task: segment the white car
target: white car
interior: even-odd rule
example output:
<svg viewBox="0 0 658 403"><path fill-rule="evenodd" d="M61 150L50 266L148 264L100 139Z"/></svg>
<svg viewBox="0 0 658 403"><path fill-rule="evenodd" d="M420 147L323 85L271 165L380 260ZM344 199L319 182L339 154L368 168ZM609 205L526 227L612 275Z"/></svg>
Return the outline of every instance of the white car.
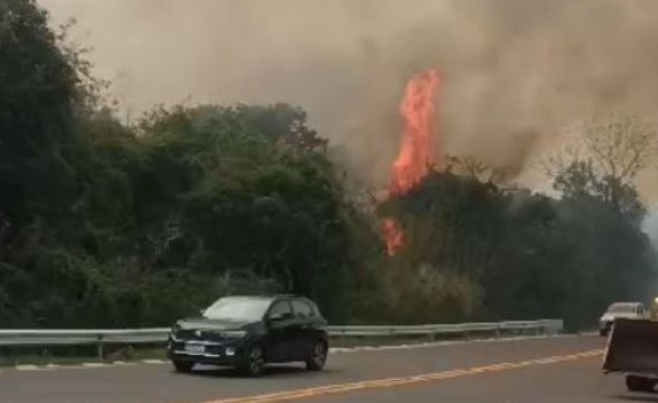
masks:
<svg viewBox="0 0 658 403"><path fill-rule="evenodd" d="M601 336L605 336L609 333L616 318L637 319L645 319L649 318L649 313L643 304L638 302L617 302L612 304L602 316L599 322L599 332Z"/></svg>

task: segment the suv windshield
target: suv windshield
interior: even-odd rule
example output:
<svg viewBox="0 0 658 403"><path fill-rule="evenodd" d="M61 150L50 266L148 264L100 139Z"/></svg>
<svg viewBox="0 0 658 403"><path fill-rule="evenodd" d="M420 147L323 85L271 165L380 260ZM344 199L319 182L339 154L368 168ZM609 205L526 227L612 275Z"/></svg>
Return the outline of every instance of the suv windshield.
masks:
<svg viewBox="0 0 658 403"><path fill-rule="evenodd" d="M633 304L613 304L608 310L609 313L635 313L636 311L637 306Z"/></svg>
<svg viewBox="0 0 658 403"><path fill-rule="evenodd" d="M271 301L267 299L246 298L232 297L228 297L220 299L204 311L203 315L205 318L212 319L235 321L257 321L262 319L269 306Z"/></svg>

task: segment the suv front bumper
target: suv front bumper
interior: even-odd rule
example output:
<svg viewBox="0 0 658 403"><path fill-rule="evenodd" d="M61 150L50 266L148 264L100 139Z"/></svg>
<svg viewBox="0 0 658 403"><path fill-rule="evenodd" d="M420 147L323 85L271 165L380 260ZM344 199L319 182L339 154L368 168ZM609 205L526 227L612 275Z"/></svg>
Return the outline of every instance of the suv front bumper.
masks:
<svg viewBox="0 0 658 403"><path fill-rule="evenodd" d="M168 346L168 358L173 361L182 361L213 365L226 366L233 366L237 365L241 362L244 343L240 340L233 340L230 342L225 342L221 343L217 342L203 341L170 339ZM193 344L200 351L191 351L186 347Z"/></svg>
<svg viewBox="0 0 658 403"><path fill-rule="evenodd" d="M240 360L239 356L231 356L233 357L207 354L191 354L182 352L178 352L174 350L168 350L168 357L171 361L184 362L190 362L202 364L222 366L236 366L240 364Z"/></svg>

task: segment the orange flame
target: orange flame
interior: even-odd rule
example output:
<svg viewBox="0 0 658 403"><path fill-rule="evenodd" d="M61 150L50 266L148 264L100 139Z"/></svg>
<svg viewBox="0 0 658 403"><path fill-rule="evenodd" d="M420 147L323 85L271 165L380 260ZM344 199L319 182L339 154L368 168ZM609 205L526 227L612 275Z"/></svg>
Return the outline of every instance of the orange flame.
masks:
<svg viewBox="0 0 658 403"><path fill-rule="evenodd" d="M400 229L398 224L393 218L388 218L383 221L382 229L386 245L386 249L389 256L393 256L404 246L405 242L405 237L404 232Z"/></svg>
<svg viewBox="0 0 658 403"><path fill-rule="evenodd" d="M400 111L405 121L405 127L402 135L400 151L398 156L392 167L392 176L389 191L390 196L406 193L428 173L429 168L435 164L433 137L435 131L436 119L435 93L440 85L440 76L436 70L428 70L412 77L406 87L405 96L400 107ZM405 242L404 233L395 220L389 218L383 222L383 233L386 243L388 254L393 257Z"/></svg>
<svg viewBox="0 0 658 403"><path fill-rule="evenodd" d="M428 173L428 168L434 164L433 141L432 136L434 131L436 114L434 95L440 83L439 74L434 70L429 70L413 77L407 85L404 99L400 107L400 111L405 121L405 126L402 137L400 152L393 166L392 179L390 192L400 194L406 192L423 178Z"/></svg>

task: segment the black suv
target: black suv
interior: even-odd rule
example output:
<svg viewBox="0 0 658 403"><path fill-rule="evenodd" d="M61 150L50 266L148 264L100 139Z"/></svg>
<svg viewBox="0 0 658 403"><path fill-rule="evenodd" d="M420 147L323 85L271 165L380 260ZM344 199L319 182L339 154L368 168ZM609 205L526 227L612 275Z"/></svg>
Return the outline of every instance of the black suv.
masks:
<svg viewBox="0 0 658 403"><path fill-rule="evenodd" d="M326 361L328 350L328 338L326 330L326 321L320 313L315 303L305 298L292 296L259 297L245 296L233 296L220 299L204 311L201 317L182 320L178 321L171 330L168 346L168 356L178 372L190 372L196 363L235 367L245 374L253 376L260 375L266 363L305 362L307 369L317 371L322 370Z"/></svg>

